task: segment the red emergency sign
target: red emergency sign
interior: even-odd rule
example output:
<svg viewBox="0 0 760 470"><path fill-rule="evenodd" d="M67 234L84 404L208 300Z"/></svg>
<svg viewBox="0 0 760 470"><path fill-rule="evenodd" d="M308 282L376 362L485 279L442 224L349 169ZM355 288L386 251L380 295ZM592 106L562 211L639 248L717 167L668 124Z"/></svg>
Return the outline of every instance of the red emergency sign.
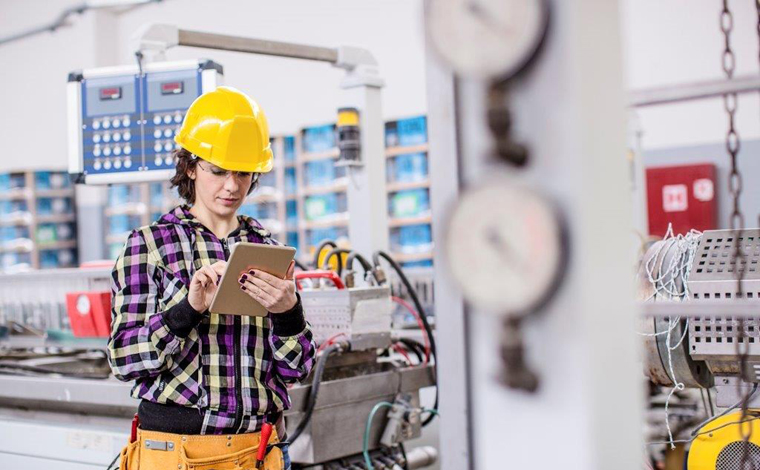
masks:
<svg viewBox="0 0 760 470"><path fill-rule="evenodd" d="M690 165L648 168L646 172L649 231L651 235L662 236L667 232L668 224L672 223L675 234L685 233L692 229L701 230L716 229L717 207L715 186L716 172L714 164Z"/></svg>

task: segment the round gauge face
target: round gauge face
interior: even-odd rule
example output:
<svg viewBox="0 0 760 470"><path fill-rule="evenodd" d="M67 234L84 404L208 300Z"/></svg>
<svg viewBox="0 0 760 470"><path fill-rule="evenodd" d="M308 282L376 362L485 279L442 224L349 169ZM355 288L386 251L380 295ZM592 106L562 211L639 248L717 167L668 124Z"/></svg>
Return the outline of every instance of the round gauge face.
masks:
<svg viewBox="0 0 760 470"><path fill-rule="evenodd" d="M466 298L475 307L495 314L516 316L525 315L542 306L555 291L565 264L567 247L564 227L553 206L536 193L506 182L489 184L465 193L449 222L446 250L450 267Z"/></svg>
<svg viewBox="0 0 760 470"><path fill-rule="evenodd" d="M547 30L549 9L546 0L429 0L426 4L426 20L427 34L436 51L452 68L463 76L500 79L509 78L520 72L538 51Z"/></svg>

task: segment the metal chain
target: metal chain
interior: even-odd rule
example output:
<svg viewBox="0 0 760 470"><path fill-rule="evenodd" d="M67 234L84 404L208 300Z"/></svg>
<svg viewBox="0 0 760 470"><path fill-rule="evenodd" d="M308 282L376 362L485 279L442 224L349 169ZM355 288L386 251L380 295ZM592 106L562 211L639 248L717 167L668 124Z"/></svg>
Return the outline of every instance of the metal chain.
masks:
<svg viewBox="0 0 760 470"><path fill-rule="evenodd" d="M737 159L740 148L740 138L735 128L735 117L738 105L737 93L731 93L723 96L725 110L728 117L728 131L726 135L726 148L730 158L730 169L728 185L732 200L732 210L730 218L730 227L733 233L734 248L732 256L732 263L737 283L736 296L737 300L743 298L743 288L742 283L746 268L745 257L742 249L744 222L744 217L740 207L740 197L742 190L742 176L738 170ZM743 317L738 320L738 339L736 343L736 352L739 358L740 379L737 384L739 394L743 397L741 405L740 433L744 443L739 468L745 470L749 461L749 441L752 435L752 424L746 425L750 394L749 390L742 390L743 379L745 374L749 345L745 330L745 321ZM735 55L731 47L730 38L734 25L734 18L728 6L728 0L723 0L723 6L720 16L720 27L724 37L725 46L722 55L722 68L727 79L732 79L735 71Z"/></svg>

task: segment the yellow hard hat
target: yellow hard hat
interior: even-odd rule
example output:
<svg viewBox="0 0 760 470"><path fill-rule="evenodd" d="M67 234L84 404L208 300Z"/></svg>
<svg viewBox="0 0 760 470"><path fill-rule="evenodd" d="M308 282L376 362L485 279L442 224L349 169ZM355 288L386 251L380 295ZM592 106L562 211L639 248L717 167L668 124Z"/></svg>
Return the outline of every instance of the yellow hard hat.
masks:
<svg viewBox="0 0 760 470"><path fill-rule="evenodd" d="M179 132L174 139L176 143L193 154L225 170L245 172L264 173L271 171L273 164L273 155L269 139L269 132L266 117L257 103L244 93L232 87L221 86L198 97L189 107Z"/></svg>

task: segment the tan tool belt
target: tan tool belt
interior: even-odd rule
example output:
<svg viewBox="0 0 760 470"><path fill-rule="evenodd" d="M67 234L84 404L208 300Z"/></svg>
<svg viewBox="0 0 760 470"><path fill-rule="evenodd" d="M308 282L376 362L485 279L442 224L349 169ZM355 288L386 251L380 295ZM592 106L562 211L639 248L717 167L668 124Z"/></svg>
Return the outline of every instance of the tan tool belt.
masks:
<svg viewBox="0 0 760 470"><path fill-rule="evenodd" d="M255 470L256 458L259 445L260 432L234 435L185 435L150 431L138 430L137 440L129 444L122 450L120 470ZM268 470L284 470L283 452L277 447L271 447L264 460L263 469ZM275 428L269 441L269 445L280 442Z"/></svg>

